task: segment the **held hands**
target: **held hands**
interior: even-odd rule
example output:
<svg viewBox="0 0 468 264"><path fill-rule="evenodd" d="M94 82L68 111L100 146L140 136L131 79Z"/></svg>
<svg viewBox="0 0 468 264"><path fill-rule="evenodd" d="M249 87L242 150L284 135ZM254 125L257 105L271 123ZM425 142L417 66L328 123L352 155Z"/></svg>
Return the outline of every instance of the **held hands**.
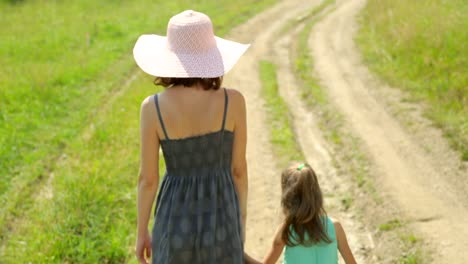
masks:
<svg viewBox="0 0 468 264"><path fill-rule="evenodd" d="M143 233L145 234L139 235L137 237L135 253L139 264L149 264L148 260L150 259L152 254L151 247L151 238L148 232ZM244 253L245 264L260 264L262 263L255 259L250 256L245 252Z"/></svg>
<svg viewBox="0 0 468 264"><path fill-rule="evenodd" d="M148 232L145 233L141 235L139 234L137 238L136 245L135 253L139 264L149 264L148 260L151 258L151 253L152 255L151 248L151 238Z"/></svg>
<svg viewBox="0 0 468 264"><path fill-rule="evenodd" d="M244 263L247 264L260 264L262 263L258 261L250 256L245 252L244 253L244 261L245 259Z"/></svg>

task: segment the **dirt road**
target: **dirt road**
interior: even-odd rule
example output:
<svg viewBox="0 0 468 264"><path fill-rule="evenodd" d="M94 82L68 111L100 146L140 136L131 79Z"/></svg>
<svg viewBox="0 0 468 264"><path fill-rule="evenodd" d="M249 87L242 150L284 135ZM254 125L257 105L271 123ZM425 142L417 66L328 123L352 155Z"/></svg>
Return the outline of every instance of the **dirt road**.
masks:
<svg viewBox="0 0 468 264"><path fill-rule="evenodd" d="M351 132L363 141L362 150L368 154L374 167L376 187L379 193L398 207L402 215L397 216L411 228L417 236L422 238L428 251L432 252L433 263L468 263L468 229L464 226L468 219L468 195L464 192L468 186L466 167L449 147L441 135L420 113L420 107L401 102L405 95L384 85L373 77L363 64L353 40L356 30L356 16L365 4L365 0L348 0L336 2L331 10L315 25L309 40L315 67L315 73L328 93L331 103L342 113ZM335 193L326 197L329 213L340 218L349 234L350 244L360 263L379 263L373 252L375 243L364 219L355 217L355 212L340 210L340 198L352 184L337 174L332 163L333 152L324 139L314 116L300 99L298 86L291 69L291 45L302 25L285 32L280 31L289 23L303 17L322 1L287 0L279 3L233 30L229 37L241 42L252 43L252 47L236 67L226 76L225 85L240 90L247 99L249 136L248 147L249 177L249 208L246 249L255 256L262 257L270 245L272 235L279 222L279 177L280 169L276 166L270 142L264 101L260 92L261 86L259 79L258 64L261 59L269 59L277 64L281 95L292 113L294 130L306 158L326 180L321 181L325 193ZM382 261L386 263L385 256L379 256Z"/></svg>
<svg viewBox="0 0 468 264"><path fill-rule="evenodd" d="M289 1L282 2L233 30L229 37L242 42L252 43L252 47L235 68L225 77L225 85L240 90L246 98L248 111L248 134L249 192L249 200L246 249L253 255L259 257L263 256L271 244L271 239L276 228L280 222L279 207L280 196L279 179L281 169L276 166L269 137L269 127L266 121L266 113L263 99L260 92L261 84L259 80L258 65L259 61L270 57L279 50L272 49L279 41L290 40L292 36L288 34L283 38L278 38L279 32L289 23L307 14L321 2L319 1ZM310 120L299 129L300 144L305 148L304 153L308 161L317 168L318 172L329 177L322 184L325 192L334 191L342 184L342 180L336 177L326 145L319 131L315 126L312 115L302 106L301 114L306 115ZM371 248L370 236L363 226L352 219L352 213L345 213L333 214L333 209L331 214L339 218L347 229L352 246L361 263L365 263L360 255L361 249ZM327 203L331 205L339 203L338 196L328 196ZM278 54L285 63L284 65L288 70L289 61L288 54ZM288 71L280 76L293 79L292 73Z"/></svg>

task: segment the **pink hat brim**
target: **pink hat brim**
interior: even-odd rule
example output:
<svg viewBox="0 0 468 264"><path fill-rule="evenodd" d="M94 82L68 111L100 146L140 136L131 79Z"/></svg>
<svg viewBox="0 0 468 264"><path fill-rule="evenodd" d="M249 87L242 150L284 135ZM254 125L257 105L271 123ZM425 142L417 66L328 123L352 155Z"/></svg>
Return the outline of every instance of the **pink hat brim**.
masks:
<svg viewBox="0 0 468 264"><path fill-rule="evenodd" d="M206 51L202 53L195 53L177 54L168 49L167 41L167 37L151 34L146 35L141 35L138 39L134 47L133 52L134 58L138 66L145 72L153 76L162 77L171 77L186 78L190 77L209 78L219 77L230 71L242 55L248 48L251 44L243 44L216 37L215 38L217 44L215 48Z"/></svg>

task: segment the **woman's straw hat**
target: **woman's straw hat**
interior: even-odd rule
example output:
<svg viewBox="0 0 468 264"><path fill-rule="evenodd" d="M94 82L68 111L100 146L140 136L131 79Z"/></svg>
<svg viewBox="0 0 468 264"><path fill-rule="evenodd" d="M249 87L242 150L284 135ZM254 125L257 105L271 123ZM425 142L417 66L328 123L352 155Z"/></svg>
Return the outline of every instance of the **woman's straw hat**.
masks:
<svg viewBox="0 0 468 264"><path fill-rule="evenodd" d="M249 46L214 36L212 23L209 17L202 13L188 10L172 17L168 24L167 33L167 37L156 35L141 35L137 41L133 50L134 58L138 66L145 72L151 75L159 77L171 77L186 78L191 77L210 78L222 76L232 68Z"/></svg>

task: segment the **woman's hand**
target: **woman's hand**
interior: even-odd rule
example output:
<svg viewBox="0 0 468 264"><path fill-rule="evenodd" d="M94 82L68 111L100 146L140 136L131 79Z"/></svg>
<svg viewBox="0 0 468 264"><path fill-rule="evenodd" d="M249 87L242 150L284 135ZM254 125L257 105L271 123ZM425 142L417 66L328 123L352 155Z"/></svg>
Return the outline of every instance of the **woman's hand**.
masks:
<svg viewBox="0 0 468 264"><path fill-rule="evenodd" d="M146 233L142 235L138 235L136 243L136 256L140 264L149 264L148 260L151 258L151 253L152 255L151 248L151 238L148 232L146 232Z"/></svg>

